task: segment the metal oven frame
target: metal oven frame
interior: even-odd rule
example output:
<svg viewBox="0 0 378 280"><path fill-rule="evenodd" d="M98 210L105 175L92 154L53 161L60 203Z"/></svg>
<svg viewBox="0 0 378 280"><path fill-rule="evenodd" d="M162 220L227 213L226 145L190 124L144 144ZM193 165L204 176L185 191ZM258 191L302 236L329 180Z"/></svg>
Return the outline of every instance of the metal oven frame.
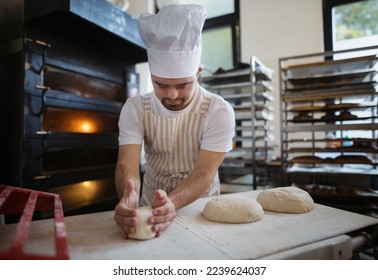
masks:
<svg viewBox="0 0 378 280"><path fill-rule="evenodd" d="M43 110L48 107L78 110L107 114L117 117L132 88L139 87L134 64L147 61L146 50L137 32L136 20L105 0L7 0L0 3L0 20L0 36L0 127L1 150L0 165L0 183L20 187L42 191L90 180L99 180L113 178L116 161L118 131L103 133L77 133L46 131L42 126ZM60 69L123 86L124 90L122 99L117 101L79 96L51 88L44 79L44 71L49 67ZM53 172L44 172L43 159L46 154L55 149L86 149L107 149L106 156L113 160L110 164L73 169L69 164L64 169ZM109 199L114 199L116 194L113 187L113 193ZM107 199L101 198L102 202Z"/></svg>

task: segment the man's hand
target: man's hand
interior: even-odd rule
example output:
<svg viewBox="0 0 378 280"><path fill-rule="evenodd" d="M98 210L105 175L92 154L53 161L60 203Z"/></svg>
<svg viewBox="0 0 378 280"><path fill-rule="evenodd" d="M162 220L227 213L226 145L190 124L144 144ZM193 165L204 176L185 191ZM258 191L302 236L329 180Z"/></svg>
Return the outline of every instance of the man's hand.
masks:
<svg viewBox="0 0 378 280"><path fill-rule="evenodd" d="M115 220L117 225L120 227L122 234L124 238L128 238L128 233L135 233L137 224L136 213L135 209L138 208L139 202L139 198L132 180L127 180L123 195L119 202L115 208L114 220Z"/></svg>
<svg viewBox="0 0 378 280"><path fill-rule="evenodd" d="M158 236L171 225L173 221L176 216L175 206L171 200L168 197L166 192L162 190L156 190L153 198L151 204L153 211L153 216L148 220L153 225L152 229Z"/></svg>

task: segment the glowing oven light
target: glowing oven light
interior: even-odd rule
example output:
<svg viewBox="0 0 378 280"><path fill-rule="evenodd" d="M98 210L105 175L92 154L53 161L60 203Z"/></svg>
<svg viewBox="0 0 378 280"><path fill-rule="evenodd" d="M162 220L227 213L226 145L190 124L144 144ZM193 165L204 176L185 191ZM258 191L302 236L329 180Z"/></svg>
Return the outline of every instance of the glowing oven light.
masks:
<svg viewBox="0 0 378 280"><path fill-rule="evenodd" d="M84 181L83 183L82 181L82 186L86 188L90 188L91 186L91 182L89 181Z"/></svg>
<svg viewBox="0 0 378 280"><path fill-rule="evenodd" d="M91 127L89 123L85 123L85 122L81 124L82 131L85 132L89 132L91 131Z"/></svg>
<svg viewBox="0 0 378 280"><path fill-rule="evenodd" d="M84 120L85 121L79 121L78 124L78 129L80 132L87 133L95 132L96 131L95 126L92 122Z"/></svg>
<svg viewBox="0 0 378 280"><path fill-rule="evenodd" d="M82 199L90 201L94 199L98 194L98 186L96 182L97 181L84 181L80 183L80 188L77 189L77 195Z"/></svg>

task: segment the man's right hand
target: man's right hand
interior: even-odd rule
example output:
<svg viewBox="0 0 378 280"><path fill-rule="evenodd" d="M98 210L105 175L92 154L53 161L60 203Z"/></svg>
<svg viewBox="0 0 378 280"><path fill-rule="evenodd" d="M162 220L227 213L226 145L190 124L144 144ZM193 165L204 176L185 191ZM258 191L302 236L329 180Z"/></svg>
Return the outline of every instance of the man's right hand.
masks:
<svg viewBox="0 0 378 280"><path fill-rule="evenodd" d="M128 233L135 233L136 229L137 222L136 215L136 208L138 208L139 202L139 198L132 180L130 179L126 180L126 184L123 195L119 202L115 208L114 220L121 230L122 234L124 238L128 238Z"/></svg>

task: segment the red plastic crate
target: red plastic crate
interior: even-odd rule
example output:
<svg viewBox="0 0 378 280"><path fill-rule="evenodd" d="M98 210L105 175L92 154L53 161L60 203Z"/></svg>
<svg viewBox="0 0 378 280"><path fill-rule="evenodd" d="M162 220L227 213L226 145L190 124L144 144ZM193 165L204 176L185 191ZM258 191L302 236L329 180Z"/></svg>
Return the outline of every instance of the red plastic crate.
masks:
<svg viewBox="0 0 378 280"><path fill-rule="evenodd" d="M20 214L21 216L14 235L8 250L6 251L0 251L0 259L6 259L11 260L20 259L24 260L29 259L47 260L45 259L59 260L69 259L68 250L67 234L64 222L64 218L62 204L59 195L51 193L43 192L21 188L13 187L4 185L0 185L0 215ZM55 255L50 255L36 254L23 251L28 238L30 226L32 221L33 215L35 211L47 211L49 210L54 212Z"/></svg>

